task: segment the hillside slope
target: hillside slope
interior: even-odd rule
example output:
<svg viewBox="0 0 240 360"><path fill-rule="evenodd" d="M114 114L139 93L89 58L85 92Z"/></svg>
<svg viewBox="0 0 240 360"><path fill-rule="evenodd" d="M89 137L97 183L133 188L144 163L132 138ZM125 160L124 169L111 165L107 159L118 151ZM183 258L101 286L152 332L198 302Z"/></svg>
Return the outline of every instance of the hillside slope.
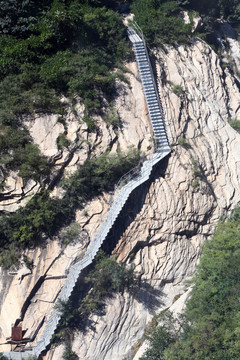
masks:
<svg viewBox="0 0 240 360"><path fill-rule="evenodd" d="M229 125L228 120L239 118L239 91L238 80L226 69L222 70L218 57L206 43L196 39L191 47L168 48L164 51L160 50L156 52L157 71L161 96L166 119L167 129L173 151L169 161L156 169L155 177L148 190L138 201L143 203L139 210L137 204L129 206L130 226L122 221L123 234L114 251L118 255L118 259L134 263L141 280L140 288L132 293L126 292L108 300L105 314L101 316L92 316L91 321L94 326L85 333L76 333L74 337L73 348L80 358L91 360L96 359L116 359L131 358L138 347L146 325L151 319L154 312L171 306L176 310L182 306L187 294L188 286L186 282L193 274L200 255L200 246L204 240L210 236L220 216L231 209L240 201L239 182L240 171L239 167L240 143L240 135ZM58 357L55 351L49 353L49 360Z"/></svg>
<svg viewBox="0 0 240 360"><path fill-rule="evenodd" d="M239 81L227 67L223 68L216 53L200 39L195 39L191 45L175 47L166 46L154 51L153 57L165 118L166 127L172 150L171 156L156 167L152 179L133 194L111 234L111 242L116 244L113 252L118 260L136 265L136 272L139 277L139 287L115 295L108 299L102 315L92 315L86 325L86 331L72 333L72 348L80 359L91 360L107 360L138 359L143 350L141 346L144 331L155 313L169 307L176 312L181 310L190 289L186 281L193 275L201 253L201 243L212 234L219 217L232 209L240 200L240 134L229 125L230 120L240 119L240 92ZM51 181L52 197L62 198L64 189L56 184L59 175L73 173L88 157L100 154L107 150L114 154L118 150L126 150L132 145L149 155L154 151L153 136L136 64L132 62L125 65L128 70L125 75L129 83L117 80L117 92L108 115L108 123L101 114L93 116L98 131L89 132L84 121L84 105L78 97L74 112L70 106L63 125L57 115L44 115L37 113L33 116L24 119L26 127L43 154L53 159L54 167ZM34 249L26 250L19 269L1 270L0 305L0 335L2 344L10 334L11 324L21 320L26 337L32 338L37 328L46 322L55 303L56 296L65 280L70 265L81 257L105 216L115 193L106 193L84 203L84 208L76 211L75 218L81 229L77 243L63 245L58 233L51 241L45 238L45 244ZM26 184L13 172L6 180L6 189L0 205L2 211L11 212L24 205L31 196L40 189L40 183L32 181ZM64 347L61 345L48 351L43 359L62 359ZM58 143L61 133L73 144L77 144L77 148L59 149ZM10 345L1 345L0 351L9 351Z"/></svg>

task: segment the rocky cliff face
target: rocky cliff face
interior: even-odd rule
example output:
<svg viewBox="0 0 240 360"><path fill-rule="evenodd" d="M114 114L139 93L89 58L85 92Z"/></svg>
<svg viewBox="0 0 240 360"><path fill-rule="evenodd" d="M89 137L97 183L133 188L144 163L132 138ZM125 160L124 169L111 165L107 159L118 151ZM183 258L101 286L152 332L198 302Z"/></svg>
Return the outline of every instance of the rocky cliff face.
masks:
<svg viewBox="0 0 240 360"><path fill-rule="evenodd" d="M223 72L218 58L211 48L200 40L196 40L191 47L168 48L156 52L156 69L166 122L166 127L172 148L172 153L167 163L157 168L152 182L147 193L141 210L135 214L131 223L125 230L115 250L119 260L134 263L141 280L140 288L134 292L116 296L108 301L105 316L92 316L94 327L85 334L81 333L76 334L73 344L73 350L82 358L90 360L97 359L138 359L142 352L142 348L138 351L144 331L154 312L169 307L176 311L181 308L188 293L188 286L186 282L194 273L199 257L201 243L211 235L220 216L234 207L240 200L240 135L228 125L228 118L239 118L240 112L239 103L240 95L238 82L226 68Z"/></svg>
<svg viewBox="0 0 240 360"><path fill-rule="evenodd" d="M218 58L211 48L197 38L192 46L158 50L155 54L156 73L166 121L166 127L172 149L170 157L155 168L152 179L127 208L128 221L122 224L122 234L113 252L118 255L118 260L135 264L140 280L140 287L107 300L104 316L91 316L93 327L87 329L86 333L75 333L72 347L81 360L109 360L138 359L143 350L141 346L143 333L154 313L169 307L176 312L181 309L189 292L189 286L186 281L194 272L200 256L200 244L211 235L220 216L230 211L240 200L240 136L228 123L229 118L240 118L240 94L239 83L227 68L222 69ZM48 316L67 270L74 259L81 255L89 240L88 236L83 236L81 244L69 245L64 251L57 241L48 244L44 251L40 249L32 254L34 265L32 272L22 268L15 275L4 272L1 293L1 343L10 335L10 325L18 318L23 318L23 326L31 337L38 324ZM131 88L119 83L119 94L115 104L123 124L122 130L117 134L99 118L101 135L92 135L91 143L100 144L104 150L110 143L113 152L119 146L124 149L132 143L146 151L150 144L151 130L135 63L129 64ZM76 217L88 235L92 237L109 207L109 194L104 196L87 205L88 219L79 212ZM74 120L69 121L68 136L75 136L80 132L84 138L84 124L76 124ZM76 153L68 165L69 169L86 158L87 148L83 147L82 152ZM49 350L45 357L46 360L62 358L63 346ZM36 140L47 152L50 148L36 136ZM56 136L46 131L54 144ZM24 302L30 293L28 307ZM102 151L98 145L94 151ZM57 155L57 147L51 154Z"/></svg>
<svg viewBox="0 0 240 360"><path fill-rule="evenodd" d="M23 260L20 269L14 269L10 271L1 270L1 276L2 280L0 290L1 305L0 316L0 336L1 342L0 351L10 351L10 346L4 344L11 333L11 324L21 321L23 328L26 332L25 337L34 339L36 330L40 328L38 335L42 330L55 303L56 298L65 281L66 275L71 264L82 256L89 241L95 234L109 208L112 194L103 194L103 195L85 204L85 211L77 211L76 220L81 226L81 232L78 241L64 247L57 238L47 242L44 247L34 250L30 250L25 254L33 263L31 270L27 268ZM153 152L152 132L138 77L136 63L128 64L129 71L128 76L129 84L118 82L118 95L115 100L114 109L116 118L121 124L118 130L114 130L114 125L106 122L100 117L94 118L98 128L94 133L87 132L87 126L82 120L84 108L79 104L74 115L70 110L65 120L65 124L60 123L57 116L37 116L34 118L27 118L25 124L28 128L35 143L39 145L40 150L54 163L52 175L52 183L62 170L67 176L75 171L78 165L83 163L89 157L109 149L113 152L119 149L126 152L130 146L134 146L147 154ZM39 185L30 183L25 186L20 178L15 174L8 178L7 185L10 196L3 199L0 205L2 211L15 211L19 206L23 206L29 199L39 189ZM70 148L59 150L57 143L57 137L64 132L71 143ZM61 187L55 186L52 192L52 196L60 197L62 192ZM31 192L26 190L31 184Z"/></svg>

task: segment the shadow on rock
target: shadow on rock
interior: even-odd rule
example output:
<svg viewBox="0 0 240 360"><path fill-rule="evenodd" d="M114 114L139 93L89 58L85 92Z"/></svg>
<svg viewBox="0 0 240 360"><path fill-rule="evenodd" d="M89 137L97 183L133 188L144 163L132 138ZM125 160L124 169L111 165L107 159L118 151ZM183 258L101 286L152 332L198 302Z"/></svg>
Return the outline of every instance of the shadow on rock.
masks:
<svg viewBox="0 0 240 360"><path fill-rule="evenodd" d="M145 307L152 313L154 313L160 306L165 304L161 301L161 299L164 295L164 293L161 289L157 289L153 287L148 283L144 281L143 283L142 281L140 287L134 287L131 291L132 296L140 303L144 304Z"/></svg>

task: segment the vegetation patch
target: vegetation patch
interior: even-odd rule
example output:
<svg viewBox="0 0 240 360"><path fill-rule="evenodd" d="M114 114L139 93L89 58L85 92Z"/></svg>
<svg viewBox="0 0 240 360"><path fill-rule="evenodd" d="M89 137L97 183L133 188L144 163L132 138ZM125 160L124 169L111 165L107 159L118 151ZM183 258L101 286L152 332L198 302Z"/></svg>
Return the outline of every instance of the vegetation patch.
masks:
<svg viewBox="0 0 240 360"><path fill-rule="evenodd" d="M186 149L192 148L191 147L188 142L187 142L185 138L179 138L178 140L178 144Z"/></svg>
<svg viewBox="0 0 240 360"><path fill-rule="evenodd" d="M202 20L202 26L196 30L198 33L194 35L202 38L206 41L216 50L219 45L216 40L215 31L219 25L219 18L223 18L230 22L237 30L240 19L240 11L239 0L201 0L203 1L195 0L133 0L131 8L137 22L142 29L147 41L150 46L157 46L167 44L177 45L189 43L193 35L192 31L193 27L193 20L196 15L200 15ZM190 22L189 24L185 24L182 18L182 11L188 11Z"/></svg>
<svg viewBox="0 0 240 360"><path fill-rule="evenodd" d="M192 159L192 166L193 164L192 173L193 177L192 186L195 187L193 188L198 187L200 180L203 178L202 173L196 160Z"/></svg>
<svg viewBox="0 0 240 360"><path fill-rule="evenodd" d="M148 43L152 46L157 46L165 44L185 43L189 42L191 34L192 26L191 24L185 24L180 16L181 7L177 1L148 0L134 0L132 4L132 12L134 13L136 21L142 29Z"/></svg>
<svg viewBox="0 0 240 360"><path fill-rule="evenodd" d="M135 283L136 279L133 265L129 266L124 263L118 263L115 257L109 258L104 252L100 250L96 258L96 261L93 270L83 279L84 285L81 281L81 287L77 288L73 295L67 302L60 302L57 306L62 315L57 331L53 338L54 343L63 342L69 342L69 335L73 333L74 330L83 330L86 325L86 321L89 317L90 314L95 313L101 314L104 309L104 305L106 298L110 297L115 293L124 291L124 289L128 289ZM86 289L83 296L83 289Z"/></svg>
<svg viewBox="0 0 240 360"><path fill-rule="evenodd" d="M229 123L231 127L235 130L240 133L240 120L236 119L229 119Z"/></svg>
<svg viewBox="0 0 240 360"><path fill-rule="evenodd" d="M140 152L134 149L131 149L126 153L119 152L112 155L107 152L96 158L89 159L69 178L64 180L62 184L65 193L62 199L55 199L50 197L50 193L44 189L30 200L25 207L20 209L14 213L1 215L0 220L0 264L7 267L19 260L19 251L27 247L32 247L41 244L46 237L51 237L59 231L64 226L69 225L74 219L75 210L82 207L83 202L90 200L91 198L111 189L120 177L138 164L140 157ZM64 243L69 243L77 230L73 225L61 234Z"/></svg>
<svg viewBox="0 0 240 360"><path fill-rule="evenodd" d="M0 168L5 179L11 170L18 171L24 180L33 179L39 181L45 180L49 170L46 159L40 153L36 146L32 145L32 140L27 130L23 128L23 118L36 112L45 113L56 113L63 117L65 104L59 100L63 97L74 100L77 95L85 105L86 121L90 131L94 131L94 123L90 115L100 111L102 98L113 99L115 92L115 80L122 75L121 71L115 71L130 54L130 49L126 29L119 14L111 9L116 5L111 1L107 2L90 0L44 0L8 1L0 0L1 13L0 18L0 101L1 105L0 114ZM68 147L69 143L62 133L58 140L59 148Z"/></svg>
<svg viewBox="0 0 240 360"><path fill-rule="evenodd" d="M181 96L184 92L183 87L182 89L181 85L175 84L174 86L173 84L172 90L174 93L175 94L179 97L181 97Z"/></svg>

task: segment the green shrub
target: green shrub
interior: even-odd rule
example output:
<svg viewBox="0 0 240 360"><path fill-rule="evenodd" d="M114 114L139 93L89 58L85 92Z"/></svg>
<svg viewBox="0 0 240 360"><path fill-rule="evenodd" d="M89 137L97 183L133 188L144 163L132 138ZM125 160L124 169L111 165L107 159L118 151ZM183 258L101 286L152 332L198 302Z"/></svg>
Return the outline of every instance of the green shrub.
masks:
<svg viewBox="0 0 240 360"><path fill-rule="evenodd" d="M91 313L96 312L103 308L105 299L110 296L115 292L122 291L129 288L135 284L136 278L133 265L129 266L124 263L118 263L115 257L111 258L102 251L100 250L96 258L96 262L93 269L84 279L80 289L77 288L70 300L66 302L58 301L57 308L61 315L61 319L56 333L53 340L59 342L59 341L66 340L69 333L72 333L73 330L81 328Z"/></svg>
<svg viewBox="0 0 240 360"><path fill-rule="evenodd" d="M185 138L179 138L178 140L178 144L186 149L189 149L190 147L190 146L186 140Z"/></svg>
<svg viewBox="0 0 240 360"><path fill-rule="evenodd" d="M197 188L199 186L200 182L200 181L199 177L195 177L197 178L194 178L192 182L192 186L193 188Z"/></svg>
<svg viewBox="0 0 240 360"><path fill-rule="evenodd" d="M68 140L65 133L60 133L57 139L57 143L58 149L68 148L70 144L70 140Z"/></svg>
<svg viewBox="0 0 240 360"><path fill-rule="evenodd" d="M0 353L0 360L8 360L8 358L3 355L4 354Z"/></svg>
<svg viewBox="0 0 240 360"><path fill-rule="evenodd" d="M155 317L153 326L148 333L146 337L150 346L145 352L143 356L139 360L162 360L166 359L164 355L166 348L176 340L177 336L177 326L178 326L177 322L173 317L171 313L167 311L162 313ZM159 322L163 324L158 326L157 326Z"/></svg>
<svg viewBox="0 0 240 360"><path fill-rule="evenodd" d="M8 248L2 249L1 253L0 254L0 265L4 268L8 269L15 265L17 266L19 264L20 256L20 252L18 247L17 244L10 244L9 243Z"/></svg>
<svg viewBox="0 0 240 360"><path fill-rule="evenodd" d="M94 270L90 272L87 278L93 285L93 290L90 295L94 298L93 293L98 296L101 297L107 296L110 293L115 292L113 291L122 292L126 288L133 284L135 280L134 270L134 266L127 266L126 263L118 263L115 258L109 258L101 251L100 250L97 256L96 263Z"/></svg>
<svg viewBox="0 0 240 360"><path fill-rule="evenodd" d="M234 120L232 119L228 121L230 122L229 123L234 129L235 130L240 133L240 120L234 119Z"/></svg>
<svg viewBox="0 0 240 360"><path fill-rule="evenodd" d="M90 132L94 132L96 130L96 126L94 122L93 118L91 118L85 111L85 113L82 120L86 123L88 127L88 131Z"/></svg>
<svg viewBox="0 0 240 360"><path fill-rule="evenodd" d="M172 90L178 97L182 97L181 96L184 92L182 87L181 86L176 84L177 85L173 85Z"/></svg>
<svg viewBox="0 0 240 360"><path fill-rule="evenodd" d="M175 1L163 1L147 0L134 0L132 6L132 11L135 16L134 20L138 23L147 39L150 44L154 46L158 46L165 43L175 44L176 43L185 43L189 41L191 35L191 31L192 27L191 24L185 24L179 15L181 10L177 2Z"/></svg>
<svg viewBox="0 0 240 360"><path fill-rule="evenodd" d="M197 163L194 159L192 159L192 163L193 167L192 172L193 177L192 186L195 188L199 186L200 179L201 181L203 177L198 164Z"/></svg>
<svg viewBox="0 0 240 360"><path fill-rule="evenodd" d="M73 351L72 350L70 346L68 345L67 345L64 350L63 355L63 359L66 360L78 360L79 358L75 352Z"/></svg>
<svg viewBox="0 0 240 360"><path fill-rule="evenodd" d="M63 230L62 230L60 234L60 238L65 245L72 243L73 243L74 239L76 241L79 236L81 231L81 227L77 222L73 222L73 223Z"/></svg>
<svg viewBox="0 0 240 360"><path fill-rule="evenodd" d="M121 121L119 115L116 110L113 106L110 106L107 111L104 117L103 117L106 123L113 126L113 128L117 128L121 126Z"/></svg>

